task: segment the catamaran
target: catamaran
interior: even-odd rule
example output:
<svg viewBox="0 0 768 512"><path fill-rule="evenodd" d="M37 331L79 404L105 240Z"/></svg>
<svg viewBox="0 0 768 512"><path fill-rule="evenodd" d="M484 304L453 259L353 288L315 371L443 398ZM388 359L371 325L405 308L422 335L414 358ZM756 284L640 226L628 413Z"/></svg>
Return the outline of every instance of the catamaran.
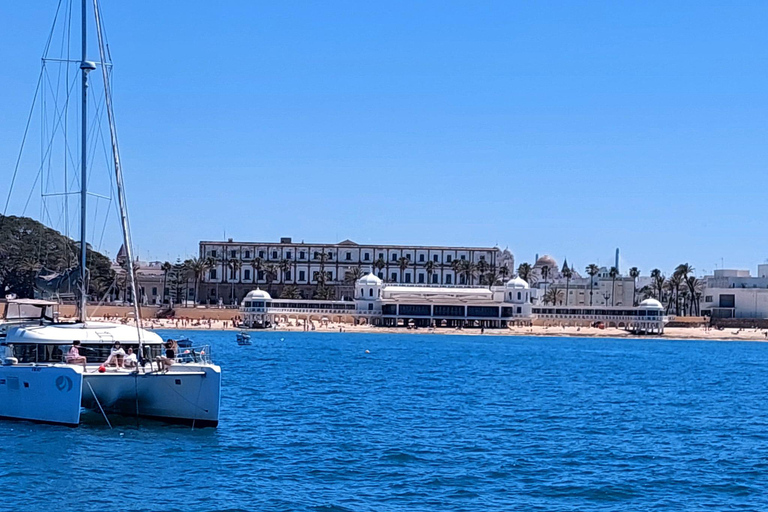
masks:
<svg viewBox="0 0 768 512"><path fill-rule="evenodd" d="M111 414L148 417L200 426L217 426L219 419L221 369L211 361L210 347L183 347L179 353L167 352L159 335L142 328L134 267L129 264L126 269L133 300L134 325L88 321L87 220L89 134L88 101L89 74L100 69L103 86L104 109L109 127L109 142L123 242L128 262L133 261L131 237L127 217L125 192L113 112L110 79L111 58L106 44L98 0L93 0L91 11L98 44L99 63L88 60L87 47L89 12L87 0L82 0L80 7L81 60L62 60L78 66L80 82L80 235L78 273L78 319L72 322L60 321L56 312L58 302L38 299L13 299L8 301L0 333L0 417L76 426L80 424L82 408L95 410L108 421ZM137 365L129 369L117 363L114 368L104 364L117 340L124 350L131 349L137 354ZM77 346L81 359L71 357L73 346Z"/></svg>

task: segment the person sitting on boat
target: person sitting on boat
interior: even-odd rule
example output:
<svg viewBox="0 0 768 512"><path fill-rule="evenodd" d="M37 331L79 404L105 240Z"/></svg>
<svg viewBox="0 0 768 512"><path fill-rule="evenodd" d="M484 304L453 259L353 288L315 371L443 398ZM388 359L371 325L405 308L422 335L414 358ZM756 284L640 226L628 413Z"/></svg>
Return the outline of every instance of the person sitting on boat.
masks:
<svg viewBox="0 0 768 512"><path fill-rule="evenodd" d="M81 356L79 351L80 347L80 340L74 340L66 356L66 362L69 364L82 364L84 369L86 368L87 359L83 356Z"/></svg>
<svg viewBox="0 0 768 512"><path fill-rule="evenodd" d="M125 355L125 351L123 350L119 341L116 341L114 344L109 356L103 366L109 366L113 364L118 368L123 368L124 359Z"/></svg>
<svg viewBox="0 0 768 512"><path fill-rule="evenodd" d="M138 362L137 355L133 351L133 350L130 346L126 351L126 355L124 361L124 368L134 368L138 367Z"/></svg>
<svg viewBox="0 0 768 512"><path fill-rule="evenodd" d="M175 360L176 354L176 344L173 339L169 339L166 343L166 348L165 355L161 355L156 358L161 370L168 371Z"/></svg>

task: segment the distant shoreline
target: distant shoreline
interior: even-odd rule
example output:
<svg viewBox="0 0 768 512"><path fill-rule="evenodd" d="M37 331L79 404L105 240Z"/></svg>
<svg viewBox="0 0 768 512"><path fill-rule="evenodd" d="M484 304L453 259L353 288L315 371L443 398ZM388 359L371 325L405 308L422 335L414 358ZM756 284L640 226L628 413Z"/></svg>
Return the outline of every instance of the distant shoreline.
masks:
<svg viewBox="0 0 768 512"><path fill-rule="evenodd" d="M282 326L262 330L266 332L355 333L390 334L416 334L514 336L557 337L606 338L677 340L747 341L768 342L766 335L768 330L727 328L723 330L709 329L703 327L667 328L664 335L636 335L617 328L600 329L591 327L547 327L543 326L521 327L512 327L504 329L487 329L483 332L477 328L457 330L452 328L418 329L366 326L330 323L326 326L316 325L314 330L305 331L302 326ZM244 329L232 326L232 322L224 320L198 321L185 321L173 319L148 319L141 322L144 328L153 330L162 329L190 331L230 331L235 332L245 330L258 332L258 329ZM90 318L94 321L103 321L103 318ZM133 325L133 321L129 319L128 324Z"/></svg>

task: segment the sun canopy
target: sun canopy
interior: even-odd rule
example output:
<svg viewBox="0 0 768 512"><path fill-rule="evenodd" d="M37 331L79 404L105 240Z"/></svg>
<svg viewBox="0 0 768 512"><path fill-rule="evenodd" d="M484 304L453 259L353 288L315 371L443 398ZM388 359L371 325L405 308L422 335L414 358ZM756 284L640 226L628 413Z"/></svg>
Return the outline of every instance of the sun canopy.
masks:
<svg viewBox="0 0 768 512"><path fill-rule="evenodd" d="M110 323L86 322L88 323L62 324L56 324L40 326L23 326L10 328L7 333L6 343L70 344L75 340L90 344L96 344L100 343L109 344L119 341L124 344L139 344L138 333L136 327ZM142 341L146 344L160 344L164 341L158 334L142 329Z"/></svg>

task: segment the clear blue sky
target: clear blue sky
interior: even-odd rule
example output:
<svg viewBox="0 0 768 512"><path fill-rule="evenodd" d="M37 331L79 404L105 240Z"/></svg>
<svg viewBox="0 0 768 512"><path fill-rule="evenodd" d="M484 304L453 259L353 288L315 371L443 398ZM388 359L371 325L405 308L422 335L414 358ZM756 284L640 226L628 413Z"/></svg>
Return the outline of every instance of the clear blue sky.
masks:
<svg viewBox="0 0 768 512"><path fill-rule="evenodd" d="M723 259L726 267L754 268L768 256L766 193L768 186L768 1L375 2L131 1L102 0L115 67L115 101L135 239L142 258L168 259L195 253L200 239L263 240L289 236L306 241L486 245L509 246L519 263L545 252L583 267L590 262L610 263L615 247L621 247L624 265L669 269L684 260L709 272ZM0 179L4 196L39 70L39 60L56 4L55 0L0 3Z"/></svg>

